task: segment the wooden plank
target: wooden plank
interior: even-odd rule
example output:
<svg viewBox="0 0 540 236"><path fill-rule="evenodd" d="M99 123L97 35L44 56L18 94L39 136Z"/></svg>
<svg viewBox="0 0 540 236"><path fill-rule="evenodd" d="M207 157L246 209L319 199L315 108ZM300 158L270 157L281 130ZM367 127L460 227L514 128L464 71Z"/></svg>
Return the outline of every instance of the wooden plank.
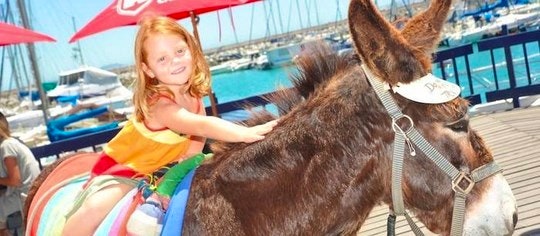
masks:
<svg viewBox="0 0 540 236"><path fill-rule="evenodd" d="M518 222L516 226L516 230L522 231L520 230L526 231L534 229L538 230L540 226L540 222L538 220L538 215L540 215L540 208L539 204L535 204L537 205L527 209L528 210L519 211L519 216ZM513 233L515 234L513 235L519 235L517 234Z"/></svg>
<svg viewBox="0 0 540 236"><path fill-rule="evenodd" d="M497 163L499 163L502 167L509 168L515 168L520 166L519 164L525 165L524 161L529 162L530 160L530 164L533 164L535 160L535 157L537 157L539 153L537 149L539 148L535 147L525 147L523 148L518 150L514 155L514 156L508 155L505 156L500 158L496 158ZM516 158L515 159L515 155L519 155L520 158Z"/></svg>
<svg viewBox="0 0 540 236"><path fill-rule="evenodd" d="M540 175L536 175L538 176L531 176L526 179L520 181L514 182L509 182L509 183L511 187L514 192L519 191L520 191L521 188L526 189L530 189L530 185L531 187L534 183L538 183L538 179L536 178L540 178Z"/></svg>

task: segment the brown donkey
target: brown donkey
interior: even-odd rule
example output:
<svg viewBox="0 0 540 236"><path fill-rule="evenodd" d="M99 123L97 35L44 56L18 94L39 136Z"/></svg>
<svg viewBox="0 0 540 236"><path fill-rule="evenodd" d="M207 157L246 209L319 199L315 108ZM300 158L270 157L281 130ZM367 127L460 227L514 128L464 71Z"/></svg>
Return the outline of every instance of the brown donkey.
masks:
<svg viewBox="0 0 540 236"><path fill-rule="evenodd" d="M374 89L379 84L392 88L415 81L429 73L431 66L430 56L438 42L440 32L451 4L451 0L433 0L429 9L410 20L401 32L386 22L370 0L352 0L349 9L349 24L357 55L338 56L325 49L315 50L313 54L299 59L299 73L294 79L295 88L282 93L276 101L282 115L279 125L262 141L252 144L233 144L217 143L213 144L214 158L198 168L194 177L184 218L183 235L354 235L361 227L372 209L379 204L387 204L397 212L399 202L434 233L449 235L453 224L454 205L462 205L462 227L464 235L503 235L512 233L517 219L515 199L509 186L493 163L493 156L478 135L468 124L468 102L458 96L437 105L413 101L397 93L387 95L405 119L393 120L395 112L389 112ZM401 178L393 191L392 161L399 157L399 136L407 134ZM257 114L247 124L254 124L273 118L268 114ZM425 145L415 141L417 136L423 137L429 144ZM392 198L392 192L399 194L402 198Z"/></svg>

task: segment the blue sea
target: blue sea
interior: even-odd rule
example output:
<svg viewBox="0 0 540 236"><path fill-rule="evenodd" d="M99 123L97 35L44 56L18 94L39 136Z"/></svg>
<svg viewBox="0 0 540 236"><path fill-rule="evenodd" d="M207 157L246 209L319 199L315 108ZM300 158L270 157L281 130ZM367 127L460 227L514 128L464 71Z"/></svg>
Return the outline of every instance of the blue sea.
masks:
<svg viewBox="0 0 540 236"><path fill-rule="evenodd" d="M295 73L296 69L292 66L287 67L275 68L268 70L262 70L252 69L213 75L212 86L219 103L233 101L274 91L281 87L288 87L292 86L288 78L290 73ZM469 61L471 70L474 94L481 94L488 91L496 90L491 58L489 51L479 53L475 46L475 53L469 56ZM522 46L519 45L511 48L514 61L514 66L517 82L517 86L522 86L528 84L524 55ZM527 57L529 64L529 69L533 84L540 83L540 54L537 42L526 45L527 49ZM503 49L494 50L494 64L497 65L495 70L497 74L499 89L510 88ZM465 96L471 95L465 67L465 59L462 57L456 59L456 63L459 80L459 84L462 88L462 95ZM453 67L453 65L447 64L445 70L448 80L456 83ZM440 70L437 65L433 65L433 73L439 77L442 77ZM205 98L205 105L209 106L209 100Z"/></svg>
<svg viewBox="0 0 540 236"><path fill-rule="evenodd" d="M293 86L288 78L290 73L295 73L296 69L292 66L287 67L278 67L267 70L250 69L219 74L212 76L212 88L218 100L218 103L228 102L237 100L274 91L280 88ZM209 100L204 103L209 105Z"/></svg>
<svg viewBox="0 0 540 236"><path fill-rule="evenodd" d="M266 70L250 69L218 74L212 76L212 88L218 103L222 103L240 100L248 97L255 96L275 91L281 88L287 88L292 86L289 77L292 73L296 73L296 68L292 66L288 66L286 67L277 67ZM226 120L236 121L245 120L249 114L244 111L235 111L219 115ZM277 109L272 104L264 108L277 115ZM206 107L210 106L210 102L207 96L203 100Z"/></svg>

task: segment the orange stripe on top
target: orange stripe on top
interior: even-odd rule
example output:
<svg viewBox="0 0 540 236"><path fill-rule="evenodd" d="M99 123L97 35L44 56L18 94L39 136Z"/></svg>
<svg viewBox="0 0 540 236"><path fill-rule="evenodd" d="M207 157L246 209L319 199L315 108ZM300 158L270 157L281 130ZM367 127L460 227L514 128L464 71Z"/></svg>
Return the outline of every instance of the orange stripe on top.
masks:
<svg viewBox="0 0 540 236"><path fill-rule="evenodd" d="M153 129L147 126L145 122L139 122L132 116L126 123L122 129L104 148L104 152L115 161L119 164L133 170L138 173L147 174L153 173L161 167L171 162L177 161L178 157L187 152L191 142L188 135L179 134L167 128ZM161 94L154 97L154 99L163 97L176 103L173 99L167 96ZM198 98L197 113L201 112L202 100Z"/></svg>
<svg viewBox="0 0 540 236"><path fill-rule="evenodd" d="M140 173L147 174L151 173L163 166L169 163L177 160L179 156L186 153L190 144L190 140L187 136L178 134L169 129L158 131L149 130L142 122L137 122L134 118L130 118L122 129L104 148L104 152L118 163L126 166Z"/></svg>

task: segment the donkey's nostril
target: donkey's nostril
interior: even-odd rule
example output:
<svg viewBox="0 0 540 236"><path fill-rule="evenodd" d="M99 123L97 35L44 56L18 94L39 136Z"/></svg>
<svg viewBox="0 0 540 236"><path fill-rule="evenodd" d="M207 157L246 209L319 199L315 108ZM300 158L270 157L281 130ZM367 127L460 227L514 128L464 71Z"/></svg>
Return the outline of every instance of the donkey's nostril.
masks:
<svg viewBox="0 0 540 236"><path fill-rule="evenodd" d="M513 216L513 224L514 228L515 228L518 221L518 217L517 213L514 213Z"/></svg>

